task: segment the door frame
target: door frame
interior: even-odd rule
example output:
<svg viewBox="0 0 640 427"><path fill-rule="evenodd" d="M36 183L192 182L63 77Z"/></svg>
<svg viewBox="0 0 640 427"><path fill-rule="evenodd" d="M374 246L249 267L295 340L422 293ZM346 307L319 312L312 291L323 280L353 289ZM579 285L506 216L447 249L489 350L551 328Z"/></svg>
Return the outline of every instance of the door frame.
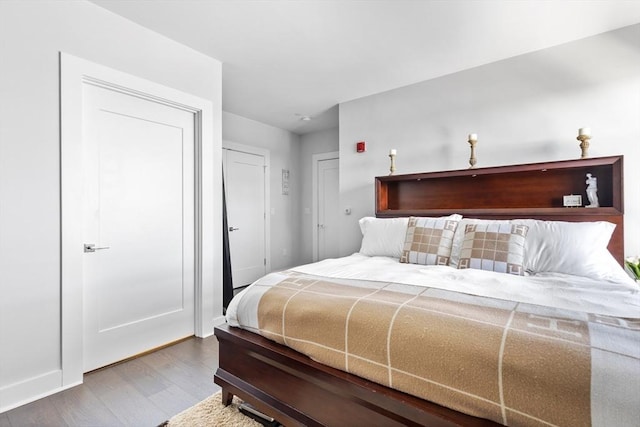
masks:
<svg viewBox="0 0 640 427"><path fill-rule="evenodd" d="M205 337L213 333L216 304L222 306L221 275L214 271L221 271L221 249L214 243L221 241L221 201L216 200L221 188L221 176L214 173L215 165L220 162L221 152L214 149L213 102L201 98L61 52L60 57L60 145L61 261L61 361L62 378L61 385L64 389L83 382L83 350L82 346L83 322L82 208L83 188L82 167L83 85L91 84L194 113L195 221L194 237L195 249L195 287L194 291L195 305L194 328L196 336Z"/></svg>
<svg viewBox="0 0 640 427"><path fill-rule="evenodd" d="M319 207L318 202L319 185L318 178L318 167L320 161L339 159L339 151L335 151L333 152L321 153L312 155L312 247L313 245L312 258L313 262L318 261L318 211Z"/></svg>
<svg viewBox="0 0 640 427"><path fill-rule="evenodd" d="M270 209L270 150L263 148L256 147L227 140L222 140L222 149L224 149L262 156L265 161L264 180L265 207L265 252L266 264L265 269L266 273L271 272L271 232Z"/></svg>

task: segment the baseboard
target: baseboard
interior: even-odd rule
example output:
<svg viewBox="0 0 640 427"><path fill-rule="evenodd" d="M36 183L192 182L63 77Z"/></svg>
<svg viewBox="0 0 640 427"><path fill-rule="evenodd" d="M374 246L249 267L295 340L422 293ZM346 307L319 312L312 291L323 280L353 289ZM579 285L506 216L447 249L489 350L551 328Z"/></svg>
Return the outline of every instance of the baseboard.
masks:
<svg viewBox="0 0 640 427"><path fill-rule="evenodd" d="M62 386L62 370L56 370L29 379L5 386L0 388L0 413L2 413L26 404L51 395L75 386L81 384L82 381Z"/></svg>

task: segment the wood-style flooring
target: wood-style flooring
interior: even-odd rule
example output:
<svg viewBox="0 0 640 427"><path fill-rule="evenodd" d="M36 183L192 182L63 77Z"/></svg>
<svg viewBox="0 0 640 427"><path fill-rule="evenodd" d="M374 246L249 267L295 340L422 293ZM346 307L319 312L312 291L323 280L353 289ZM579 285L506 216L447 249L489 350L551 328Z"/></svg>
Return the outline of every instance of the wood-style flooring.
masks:
<svg viewBox="0 0 640 427"><path fill-rule="evenodd" d="M52 427L76 426L97 427L127 426L138 427L154 427L219 390L218 386L213 383L213 374L218 365L218 344L215 336L202 339L192 338L134 359L86 374L83 384L4 413L0 414L0 427L21 427L25 426Z"/></svg>

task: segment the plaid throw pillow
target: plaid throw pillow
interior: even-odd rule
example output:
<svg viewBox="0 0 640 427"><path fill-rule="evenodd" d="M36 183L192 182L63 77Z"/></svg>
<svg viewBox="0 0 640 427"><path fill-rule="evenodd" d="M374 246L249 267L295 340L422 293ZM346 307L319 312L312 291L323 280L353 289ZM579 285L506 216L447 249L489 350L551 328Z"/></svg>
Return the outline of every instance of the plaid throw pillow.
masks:
<svg viewBox="0 0 640 427"><path fill-rule="evenodd" d="M529 227L521 224L512 224L486 223L484 224L470 224L466 225L464 238L460 252L459 269L470 268L520 275L524 275L525 270L523 266L525 238Z"/></svg>
<svg viewBox="0 0 640 427"><path fill-rule="evenodd" d="M407 263L429 265L448 265L451 251L453 236L459 220L455 219L416 217L410 217L407 229L403 252L400 259L400 263Z"/></svg>

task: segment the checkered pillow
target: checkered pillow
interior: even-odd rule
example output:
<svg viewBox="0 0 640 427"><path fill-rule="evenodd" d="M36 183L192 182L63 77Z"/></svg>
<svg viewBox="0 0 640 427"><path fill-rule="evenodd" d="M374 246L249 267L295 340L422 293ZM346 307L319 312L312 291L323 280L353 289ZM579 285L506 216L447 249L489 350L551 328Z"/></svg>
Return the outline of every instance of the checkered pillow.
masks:
<svg viewBox="0 0 640 427"><path fill-rule="evenodd" d="M411 217L408 224L404 246L400 261L402 263L407 263L429 265L448 265L451 252L452 241L459 219L443 218Z"/></svg>
<svg viewBox="0 0 640 427"><path fill-rule="evenodd" d="M525 270L523 266L524 256L524 243L529 227L520 224L490 223L466 224L464 239L461 248L458 265L459 269L470 268L500 272L518 275L524 275Z"/></svg>

